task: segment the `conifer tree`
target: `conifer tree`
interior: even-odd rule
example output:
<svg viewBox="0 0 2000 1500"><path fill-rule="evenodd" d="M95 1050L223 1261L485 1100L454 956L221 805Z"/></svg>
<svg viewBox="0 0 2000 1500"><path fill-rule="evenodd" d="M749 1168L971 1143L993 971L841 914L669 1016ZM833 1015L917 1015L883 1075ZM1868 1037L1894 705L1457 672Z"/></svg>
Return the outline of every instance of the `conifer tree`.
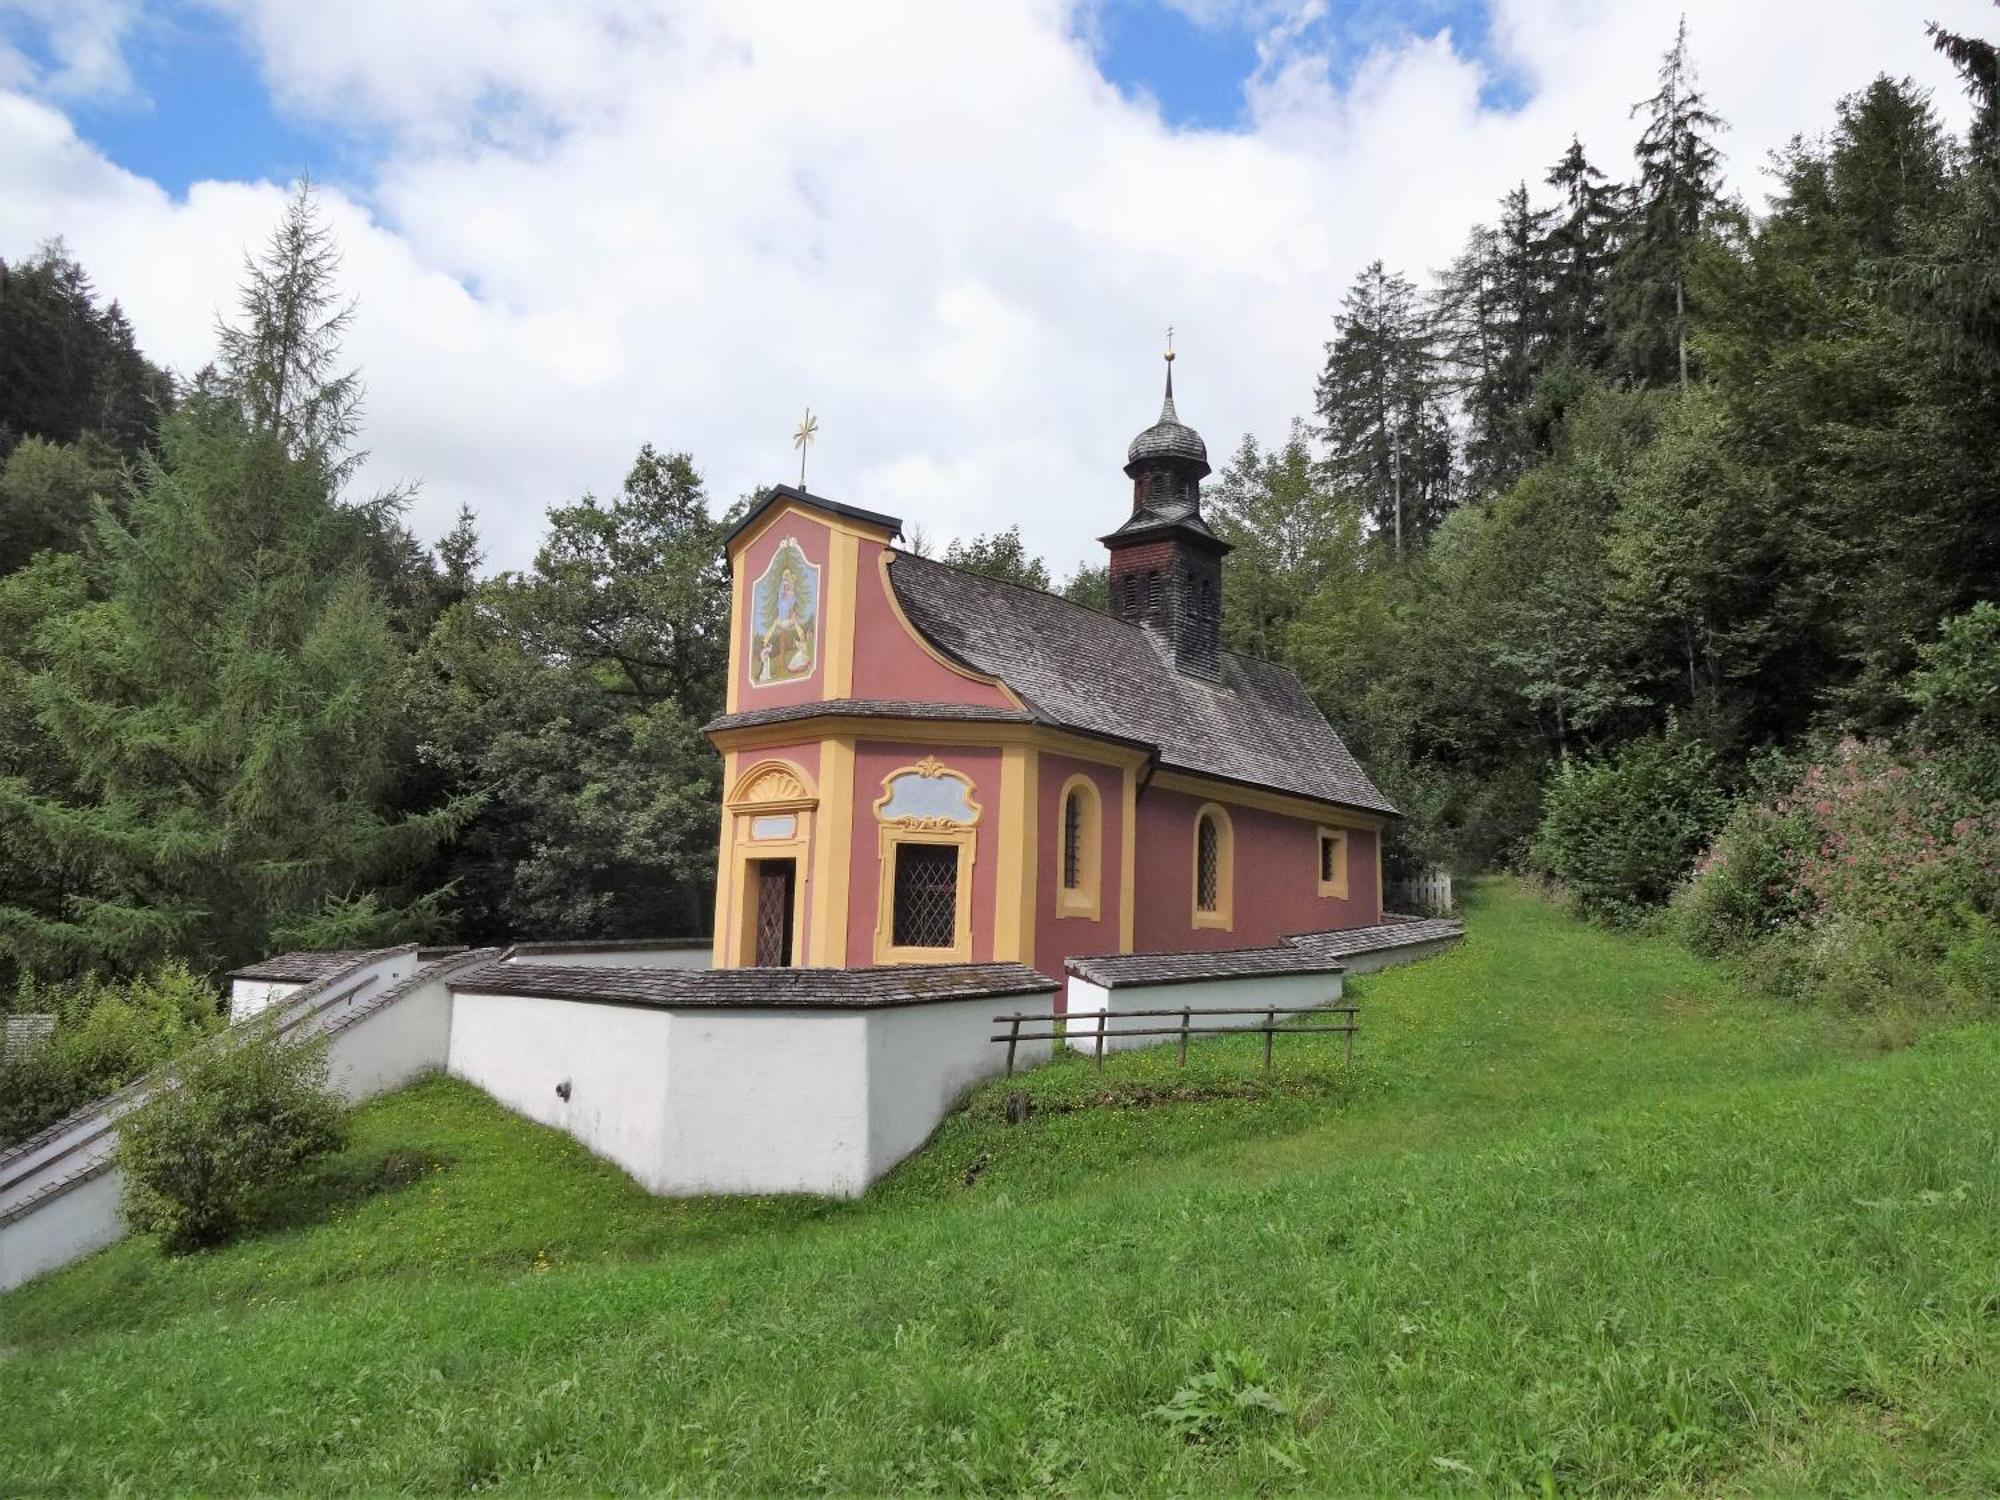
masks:
<svg viewBox="0 0 2000 1500"><path fill-rule="evenodd" d="M1567 361L1587 370L1601 369L1607 360L1607 304L1610 268L1616 255L1616 229L1622 210L1623 189L1590 163L1579 140L1574 138L1564 155L1551 169L1544 181L1556 190L1560 198L1539 250L1549 273L1549 319L1551 336Z"/></svg>
<svg viewBox="0 0 2000 1500"><path fill-rule="evenodd" d="M1708 106L1697 86L1684 17L1660 70L1658 92L1631 111L1646 114L1646 123L1635 149L1638 176L1619 261L1614 315L1625 370L1634 379L1657 384L1675 379L1683 390L1689 383L1690 275L1699 244L1718 207L1719 153L1711 138L1727 126Z"/></svg>
<svg viewBox="0 0 2000 1500"><path fill-rule="evenodd" d="M44 842L64 871L62 898L51 906L0 905L0 933L38 968L136 965L169 953L220 965L288 944L373 943L435 926L437 893L403 889L398 879L456 825L461 806L400 818L385 810L396 772L398 680L405 649L364 563L369 537L396 498L350 507L339 498L359 456L350 448L361 396L355 376L337 371L338 339L352 312L334 290L337 255L307 189L300 188L263 255L248 263L238 319L221 330L221 356L164 426L160 458L147 461L122 519L99 507L94 601L44 619L33 633L42 666L23 685L23 696L62 763L69 794L48 794L18 775L0 781L0 814Z"/></svg>
<svg viewBox="0 0 2000 1500"><path fill-rule="evenodd" d="M1450 506L1452 478L1451 436L1441 397L1445 379L1431 319L1411 282L1375 261L1361 273L1344 300L1317 389L1320 432L1329 445L1329 474L1359 497L1377 532L1389 535L1396 556L1402 557L1409 543L1428 535Z"/></svg>
<svg viewBox="0 0 2000 1500"><path fill-rule="evenodd" d="M1551 212L1534 208L1523 183L1504 196L1497 228L1477 227L1441 289L1441 314L1449 335L1466 420L1465 487L1468 493L1488 499L1525 470L1540 444L1529 418L1530 398L1549 353L1551 338L1551 272L1544 245Z"/></svg>

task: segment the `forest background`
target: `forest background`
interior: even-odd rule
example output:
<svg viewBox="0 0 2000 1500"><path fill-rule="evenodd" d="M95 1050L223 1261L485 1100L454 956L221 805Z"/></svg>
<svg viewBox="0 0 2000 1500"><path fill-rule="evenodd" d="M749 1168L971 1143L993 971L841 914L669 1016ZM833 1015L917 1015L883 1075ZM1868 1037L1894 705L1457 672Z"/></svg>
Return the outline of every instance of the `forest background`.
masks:
<svg viewBox="0 0 2000 1500"><path fill-rule="evenodd" d="M1651 921L1672 904L1696 945L1741 955L1772 987L1872 1004L2000 990L1994 863L2000 748L2000 71L1992 43L1934 31L1972 98L1965 138L1948 135L1924 92L1888 76L1866 83L1770 162L1768 200L1753 209L1719 190L1725 124L1706 105L1683 30L1613 172L1581 142L1500 201L1451 264L1419 279L1373 262L1340 300L1322 374L1279 442L1244 438L1206 489L1206 513L1231 543L1226 644L1291 666L1406 817L1390 843L1391 870L1529 868L1601 919ZM182 379L148 363L123 316L58 244L0 271L0 990L12 1010L54 1009L74 1058L23 1117L140 1068L212 1024L202 978L284 947L701 933L711 905L720 769L699 728L722 708L728 602L720 539L750 499L709 496L693 451L643 447L618 494L554 505L532 566L487 577L474 513L426 548L403 525L404 494L354 494L363 392L342 361L338 255L303 187L247 276L209 367ZM946 560L1104 606L1101 568L1058 580L1007 531L951 542Z"/></svg>

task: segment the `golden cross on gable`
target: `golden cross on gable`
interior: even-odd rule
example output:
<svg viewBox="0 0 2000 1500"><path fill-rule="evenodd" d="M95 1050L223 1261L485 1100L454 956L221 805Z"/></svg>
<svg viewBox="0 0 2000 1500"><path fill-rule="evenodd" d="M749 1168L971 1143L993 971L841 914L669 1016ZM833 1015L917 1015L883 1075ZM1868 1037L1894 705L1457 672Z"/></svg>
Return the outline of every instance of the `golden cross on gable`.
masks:
<svg viewBox="0 0 2000 1500"><path fill-rule="evenodd" d="M808 447L815 440L818 430L818 423L808 405L804 418L795 431L793 438L794 446L800 451L800 472L799 487L803 490L805 486L806 460Z"/></svg>

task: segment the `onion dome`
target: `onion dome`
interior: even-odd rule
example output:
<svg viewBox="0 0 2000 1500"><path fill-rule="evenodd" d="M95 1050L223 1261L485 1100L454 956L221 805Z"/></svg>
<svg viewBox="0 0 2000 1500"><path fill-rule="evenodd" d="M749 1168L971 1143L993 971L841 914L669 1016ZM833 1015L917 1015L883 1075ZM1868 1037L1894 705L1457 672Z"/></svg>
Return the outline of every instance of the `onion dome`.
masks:
<svg viewBox="0 0 2000 1500"><path fill-rule="evenodd" d="M1159 420L1133 439L1128 449L1127 475L1136 478L1141 470L1162 464L1198 470L1192 477L1199 479L1210 473L1204 441L1197 432L1179 420L1174 401L1171 362L1174 356L1169 351L1164 400Z"/></svg>

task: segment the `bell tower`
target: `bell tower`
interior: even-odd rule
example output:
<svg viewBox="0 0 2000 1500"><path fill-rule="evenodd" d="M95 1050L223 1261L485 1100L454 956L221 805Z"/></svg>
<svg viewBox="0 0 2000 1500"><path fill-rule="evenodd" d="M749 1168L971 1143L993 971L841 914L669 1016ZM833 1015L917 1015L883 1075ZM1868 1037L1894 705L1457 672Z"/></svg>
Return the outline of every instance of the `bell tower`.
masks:
<svg viewBox="0 0 2000 1500"><path fill-rule="evenodd" d="M1124 523L1101 539L1109 550L1109 576L1112 614L1144 628L1172 653L1176 668L1199 676L1217 675L1222 602L1222 558L1232 547L1209 528L1200 512L1200 483L1211 472L1202 438L1178 418L1173 389L1170 329L1164 400L1159 419L1131 442L1124 471L1132 482L1132 511Z"/></svg>

